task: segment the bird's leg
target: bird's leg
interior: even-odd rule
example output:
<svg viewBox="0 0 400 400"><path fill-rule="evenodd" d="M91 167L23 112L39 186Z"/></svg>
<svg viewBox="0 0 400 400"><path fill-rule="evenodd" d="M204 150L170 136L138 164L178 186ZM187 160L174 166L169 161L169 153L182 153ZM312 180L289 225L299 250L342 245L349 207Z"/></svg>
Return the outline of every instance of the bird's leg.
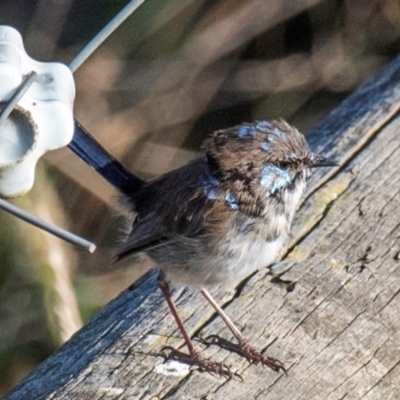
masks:
<svg viewBox="0 0 400 400"><path fill-rule="evenodd" d="M168 347L171 351L170 357L190 364L198 366L199 370L227 377L231 379L234 375L227 366L221 363L213 362L204 359L199 352L194 346L192 341L183 324L176 307L172 299L169 284L165 277L164 273L160 270L158 277L158 284L166 300L172 314L184 339L189 351L189 355L174 349Z"/></svg>
<svg viewBox="0 0 400 400"><path fill-rule="evenodd" d="M236 345L216 335L212 335L211 338L219 345L224 348L235 352L245 357L250 362L256 364L260 363L278 372L282 369L286 374L286 370L281 362L277 359L266 356L259 352L250 345L246 339L224 311L217 303L207 290L203 288L200 292L206 299L220 316L237 339L240 344Z"/></svg>

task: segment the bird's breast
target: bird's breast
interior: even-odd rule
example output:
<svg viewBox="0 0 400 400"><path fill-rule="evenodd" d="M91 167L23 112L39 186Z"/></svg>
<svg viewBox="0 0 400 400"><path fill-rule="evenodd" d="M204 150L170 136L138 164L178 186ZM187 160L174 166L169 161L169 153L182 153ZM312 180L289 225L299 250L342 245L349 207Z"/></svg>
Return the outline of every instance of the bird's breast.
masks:
<svg viewBox="0 0 400 400"><path fill-rule="evenodd" d="M216 270L221 271L215 278L221 281L234 280L246 276L259 269L268 266L276 261L286 241L289 228L289 222L285 215L280 215L266 221L262 219L255 223L248 222L246 228L233 226L230 232L225 236L225 240L219 244L217 260L218 258L221 266Z"/></svg>

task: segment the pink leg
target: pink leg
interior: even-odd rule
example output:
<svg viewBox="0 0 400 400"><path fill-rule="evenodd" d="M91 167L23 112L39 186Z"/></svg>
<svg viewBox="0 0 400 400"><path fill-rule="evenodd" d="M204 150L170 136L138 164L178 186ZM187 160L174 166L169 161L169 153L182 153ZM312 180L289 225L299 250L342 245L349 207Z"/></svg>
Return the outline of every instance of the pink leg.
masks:
<svg viewBox="0 0 400 400"><path fill-rule="evenodd" d="M201 293L207 300L223 320L239 342L238 346L222 338L213 335L211 336L216 342L216 343L229 350L232 350L245 357L246 357L249 362L257 364L260 363L278 372L281 370L287 373L282 363L277 359L265 356L253 348L227 315L209 293L206 289L201 289Z"/></svg>
<svg viewBox="0 0 400 400"><path fill-rule="evenodd" d="M192 341L184 326L172 299L168 281L165 278L164 274L161 270L158 277L158 284L166 300L172 314L184 339L189 351L189 355L173 349L172 350L170 357L198 366L200 370L232 378L234 375L227 366L221 363L213 362L207 360L203 358L194 346Z"/></svg>

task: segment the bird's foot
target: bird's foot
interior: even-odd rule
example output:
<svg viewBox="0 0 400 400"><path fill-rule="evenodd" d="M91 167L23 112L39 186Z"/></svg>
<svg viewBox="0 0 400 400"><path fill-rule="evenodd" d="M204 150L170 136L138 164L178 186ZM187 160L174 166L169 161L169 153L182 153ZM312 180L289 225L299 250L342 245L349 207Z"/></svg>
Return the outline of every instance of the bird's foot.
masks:
<svg viewBox="0 0 400 400"><path fill-rule="evenodd" d="M168 360L169 359L180 361L197 367L200 371L209 373L213 375L216 375L230 379L237 377L240 378L238 374L232 372L229 367L224 364L217 362L213 362L206 359L196 350L193 350L188 354L175 349L169 346L165 346L162 350L169 350Z"/></svg>
<svg viewBox="0 0 400 400"><path fill-rule="evenodd" d="M263 365L268 367L277 372L283 371L286 375L288 373L282 363L278 360L274 358L270 357L264 355L258 351L248 343L246 339L242 339L238 344L233 343L227 340L216 335L211 335L206 339L206 343L211 344L215 344L229 351L232 351L246 358L250 363L257 364L261 363Z"/></svg>

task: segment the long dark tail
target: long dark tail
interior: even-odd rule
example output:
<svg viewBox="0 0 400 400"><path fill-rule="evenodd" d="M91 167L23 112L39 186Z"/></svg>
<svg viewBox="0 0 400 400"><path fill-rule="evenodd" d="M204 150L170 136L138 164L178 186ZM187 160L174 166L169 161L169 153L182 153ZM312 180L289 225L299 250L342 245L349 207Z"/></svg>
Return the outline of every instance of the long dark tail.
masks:
<svg viewBox="0 0 400 400"><path fill-rule="evenodd" d="M68 147L86 163L93 168L105 179L113 186L122 193L128 196L131 196L146 182L141 179L130 172L119 162L104 149L79 123L79 122L75 120L74 136Z"/></svg>

